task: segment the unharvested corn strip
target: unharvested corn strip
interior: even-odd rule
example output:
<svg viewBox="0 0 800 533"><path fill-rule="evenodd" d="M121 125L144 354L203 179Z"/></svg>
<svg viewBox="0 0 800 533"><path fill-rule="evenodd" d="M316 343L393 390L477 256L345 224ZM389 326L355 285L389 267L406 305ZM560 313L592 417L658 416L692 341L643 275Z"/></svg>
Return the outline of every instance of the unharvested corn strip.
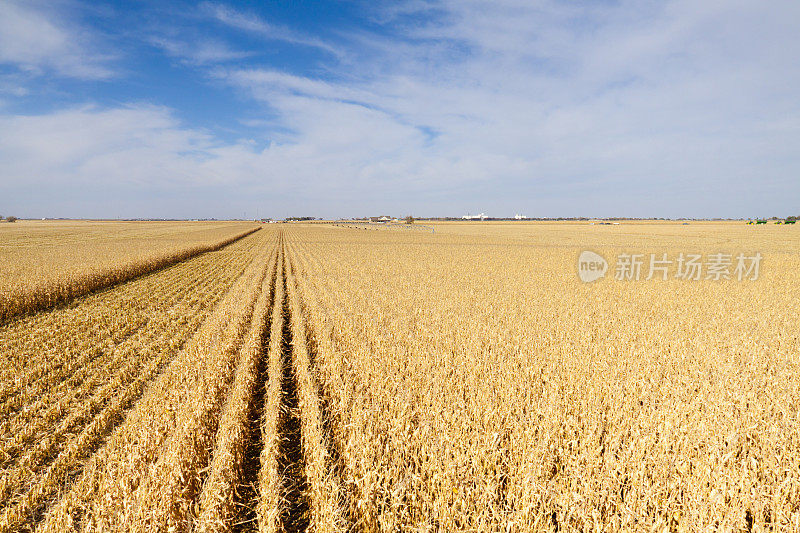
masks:
<svg viewBox="0 0 800 533"><path fill-rule="evenodd" d="M0 325L13 317L34 312L67 302L75 298L156 271L203 253L218 250L261 229L256 228L211 245L199 246L186 250L180 251L170 255L142 262L134 263L109 271L100 272L73 281L69 284L43 287L30 292L14 294L0 301Z"/></svg>

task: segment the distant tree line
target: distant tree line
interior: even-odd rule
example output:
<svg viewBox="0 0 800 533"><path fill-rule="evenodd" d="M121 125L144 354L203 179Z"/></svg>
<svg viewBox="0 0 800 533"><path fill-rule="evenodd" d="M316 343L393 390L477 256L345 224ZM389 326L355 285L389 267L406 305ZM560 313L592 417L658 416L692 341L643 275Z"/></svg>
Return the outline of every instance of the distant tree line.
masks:
<svg viewBox="0 0 800 533"><path fill-rule="evenodd" d="M771 220L776 221L780 220L791 221L795 221L800 220L800 216L789 216L784 218L784 217L773 216L766 219L759 219L762 220Z"/></svg>

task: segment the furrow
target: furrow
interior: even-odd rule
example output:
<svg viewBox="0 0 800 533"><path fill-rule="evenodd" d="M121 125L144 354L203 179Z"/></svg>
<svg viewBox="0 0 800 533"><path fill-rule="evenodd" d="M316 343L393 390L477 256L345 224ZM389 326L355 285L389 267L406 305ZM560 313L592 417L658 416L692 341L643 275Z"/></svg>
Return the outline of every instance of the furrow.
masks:
<svg viewBox="0 0 800 533"><path fill-rule="evenodd" d="M187 424L192 411L205 409L203 401L210 389L226 388L228 382L221 367L233 369L236 353L229 350L232 340L243 334L255 299L269 269L268 252L275 249L275 240L256 237L256 250L247 253L248 264L239 278L195 334L169 365L110 438L105 446L95 455L75 482L54 505L49 508L38 530L47 532L76 531L130 531L142 507L141 503L147 501L144 491L158 487L157 472L169 472L166 454L193 431ZM216 261L229 260L221 255Z"/></svg>
<svg viewBox="0 0 800 533"><path fill-rule="evenodd" d="M238 522L241 526L254 525L255 480L258 469L258 449L261 444L259 421L266 385L266 362L264 346L269 344L269 320L275 321L276 302L283 298L281 257L275 263L270 290L271 303L263 299L257 304L253 323L242 348L242 359L237 369L232 391L225 406L216 439L210 469L199 498L199 516L195 530L202 532L222 532L231 530L231 523L240 515Z"/></svg>
<svg viewBox="0 0 800 533"><path fill-rule="evenodd" d="M282 424L284 385L284 370L290 357L290 333L287 328L285 319L286 305L285 295L284 256L280 276L280 281L277 285L272 314L273 318L269 335L267 383L260 424L261 450L259 456L259 469L257 475L257 503L255 507L257 522L257 531L264 533L274 533L280 530L281 522L281 505L283 493L283 470L279 462L283 443ZM240 531L253 531L252 523L241 521Z"/></svg>
<svg viewBox="0 0 800 533"><path fill-rule="evenodd" d="M240 351L246 334L253 328L253 317L265 312L269 303L269 289L264 289L268 273L274 270L268 261L254 290L247 294L244 306L240 306L216 350L212 349L212 356L209 362L203 369L199 385L193 398L184 406L177 424L177 430L166 442L149 476L138 490L127 528L138 531L174 529L184 530L190 527L196 512L197 498L204 479L219 422L220 411L232 384L234 371L247 356Z"/></svg>
<svg viewBox="0 0 800 533"><path fill-rule="evenodd" d="M340 503L346 498L331 465L331 457L325 433L326 424L321 406L319 389L311 370L312 366L299 299L297 293L294 274L291 269L291 259L286 262L287 276L287 305L289 309L292 341L292 368L296 380L298 400L301 416L302 445L310 496L311 518L311 527L316 531L345 531L349 528Z"/></svg>

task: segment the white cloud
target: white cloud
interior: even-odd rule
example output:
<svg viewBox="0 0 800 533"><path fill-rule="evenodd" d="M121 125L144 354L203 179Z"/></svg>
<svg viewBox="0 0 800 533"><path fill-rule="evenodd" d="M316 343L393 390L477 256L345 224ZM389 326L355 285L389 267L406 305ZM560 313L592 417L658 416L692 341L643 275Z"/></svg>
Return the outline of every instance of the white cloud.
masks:
<svg viewBox="0 0 800 533"><path fill-rule="evenodd" d="M10 190L14 183L136 186L145 191L215 191L204 196L209 203L226 198L221 208L260 205L274 216L301 214L345 216L375 212L458 215L464 210L505 216L521 210L530 216L749 216L793 213L800 200L800 101L795 97L800 78L793 53L800 45L791 23L800 9L790 2L632 2L586 8L564 2L509 0L487 3L468 0L419 3L374 18L395 25L390 35L361 33L350 37L350 47L317 78L260 66L219 68L231 50L211 44L194 55L184 45L163 41L159 45L266 106L265 112L238 117L272 141L264 148L250 141L222 142L211 133L185 126L168 109L146 106L109 109L86 107L37 116L0 116L0 186ZM205 4L204 9L226 25L291 42L296 36L217 4ZM416 10L437 14L426 23L412 18Z"/></svg>
<svg viewBox="0 0 800 533"><path fill-rule="evenodd" d="M80 29L66 24L58 20L59 12L57 8L32 2L19 2L11 0L0 0L0 63L6 63L15 65L24 71L36 74L51 72L64 76L85 79L101 79L110 77L113 73L105 64L108 57L91 51L86 35Z"/></svg>
<svg viewBox="0 0 800 533"><path fill-rule="evenodd" d="M800 76L791 52L800 48L800 38L789 23L800 10L794 2L763 3L751 1L704 3L677 1L646 4L631 2L587 8L555 1L484 2L455 0L425 3L417 8L444 14L431 22L409 24L403 39L361 35L357 41L364 46L339 76L313 79L270 70L249 69L222 73L224 79L270 105L299 147L333 150L339 157L351 157L354 177L369 175L380 181L429 179L429 188L460 186L464 197L480 183L494 191L488 201L502 207L517 190L528 193L534 208L558 208L564 214L599 213L682 215L701 205L705 213L735 215L752 202L762 202L779 211L800 197L800 186L789 184L800 167L800 104L794 95ZM333 118L345 104L371 110L363 116L353 115L348 123ZM384 156L373 162L360 148L365 146ZM433 138L421 141L418 132L435 131ZM323 166L319 175L340 180ZM410 132L405 138L391 135L397 129ZM341 145L327 139L347 139Z"/></svg>
<svg viewBox="0 0 800 533"><path fill-rule="evenodd" d="M211 137L204 133L182 128L166 109L148 106L136 106L105 110L88 106L44 115L22 116L0 116L0 159L5 163L0 181L22 183L34 186L53 184L95 185L112 181L151 185L182 175L186 162L202 160L203 153L214 146Z"/></svg>

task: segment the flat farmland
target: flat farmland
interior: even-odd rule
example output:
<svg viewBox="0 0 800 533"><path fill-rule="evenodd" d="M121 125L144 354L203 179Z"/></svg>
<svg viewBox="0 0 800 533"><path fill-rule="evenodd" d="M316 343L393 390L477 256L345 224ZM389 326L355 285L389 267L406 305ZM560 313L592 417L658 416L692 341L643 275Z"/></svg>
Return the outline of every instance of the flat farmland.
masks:
<svg viewBox="0 0 800 533"><path fill-rule="evenodd" d="M0 531L755 531L800 530L800 326L796 315L800 292L800 230L792 226L748 226L742 223L472 223L431 223L435 232L388 226L349 227L326 224L292 224L228 226L182 241L182 224L175 223L168 250L210 247L139 273L6 319L0 330ZM587 283L581 276L584 251L606 264L604 275ZM117 246L117 267L124 269L139 257L107 235L102 246ZM8 262L29 252L20 244L3 252ZM57 272L43 254L36 259L42 272Z"/></svg>
<svg viewBox="0 0 800 533"><path fill-rule="evenodd" d="M232 239L254 229L254 223L226 222L156 222L76 221L20 221L0 227L0 320L44 308L185 259L196 254L227 243Z"/></svg>

